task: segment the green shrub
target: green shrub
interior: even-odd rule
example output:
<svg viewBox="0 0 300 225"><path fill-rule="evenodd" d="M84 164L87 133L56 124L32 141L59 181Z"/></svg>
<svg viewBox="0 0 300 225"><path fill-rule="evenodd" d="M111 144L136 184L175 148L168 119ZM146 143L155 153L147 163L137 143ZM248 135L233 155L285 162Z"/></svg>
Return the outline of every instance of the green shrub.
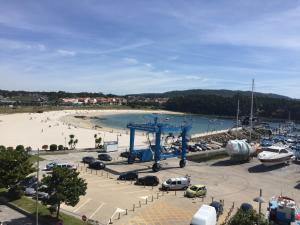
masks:
<svg viewBox="0 0 300 225"><path fill-rule="evenodd" d="M21 150L25 150L24 146L22 145L18 145L17 147L16 145L16 150L20 151Z"/></svg>
<svg viewBox="0 0 300 225"><path fill-rule="evenodd" d="M18 185L11 187L8 191L7 196L10 200L14 200L19 199L24 195L24 191L22 189L19 185Z"/></svg>
<svg viewBox="0 0 300 225"><path fill-rule="evenodd" d="M64 146L63 145L59 145L58 148L58 150L64 150Z"/></svg>
<svg viewBox="0 0 300 225"><path fill-rule="evenodd" d="M57 145L55 144L51 144L50 147L50 151L56 151L57 149Z"/></svg>

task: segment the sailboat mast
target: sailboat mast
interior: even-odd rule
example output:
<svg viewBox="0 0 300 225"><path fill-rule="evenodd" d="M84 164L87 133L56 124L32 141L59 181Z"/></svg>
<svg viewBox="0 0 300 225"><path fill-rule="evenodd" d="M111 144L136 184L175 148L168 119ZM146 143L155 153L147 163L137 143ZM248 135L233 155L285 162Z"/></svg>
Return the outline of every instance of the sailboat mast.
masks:
<svg viewBox="0 0 300 225"><path fill-rule="evenodd" d="M236 123L236 139L238 139L238 134L239 120L239 110L240 112L239 107L240 102L238 98L237 112L237 116L236 120L237 118Z"/></svg>
<svg viewBox="0 0 300 225"><path fill-rule="evenodd" d="M255 82L253 78L252 80L252 87L251 102L251 106L250 121L250 141L252 140L252 136L253 122L253 106L254 102L253 104L254 100L254 82Z"/></svg>

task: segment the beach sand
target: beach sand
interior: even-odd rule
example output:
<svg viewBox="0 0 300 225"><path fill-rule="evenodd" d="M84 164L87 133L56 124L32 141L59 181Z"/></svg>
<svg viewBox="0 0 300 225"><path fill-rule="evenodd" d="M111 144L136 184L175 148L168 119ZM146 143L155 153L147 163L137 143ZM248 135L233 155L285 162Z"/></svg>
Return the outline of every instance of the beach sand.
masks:
<svg viewBox="0 0 300 225"><path fill-rule="evenodd" d="M26 147L30 146L34 150L41 149L43 145L49 145L54 144L68 146L69 136L71 134L75 135L75 139L79 139L76 148L92 148L95 146L94 141L94 135L96 134L106 141L115 141L118 139L120 148L128 148L129 144L129 130L125 128L122 130L118 130L107 127L104 127L95 129L93 125L89 119L76 118L73 116L84 116L88 117L97 116L101 116L120 113L145 113L149 112L162 113L173 113L166 111L127 110L64 110L60 111L55 111L39 113L0 114L0 128L1 132L0 139L0 145L15 147L20 144ZM138 146L147 146L148 144L147 137L142 133L136 133L135 144Z"/></svg>

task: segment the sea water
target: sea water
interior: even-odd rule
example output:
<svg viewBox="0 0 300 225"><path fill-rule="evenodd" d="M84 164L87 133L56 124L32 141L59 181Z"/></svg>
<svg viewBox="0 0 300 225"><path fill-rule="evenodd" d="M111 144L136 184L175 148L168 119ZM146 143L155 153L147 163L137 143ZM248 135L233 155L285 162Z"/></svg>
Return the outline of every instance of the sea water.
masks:
<svg viewBox="0 0 300 225"><path fill-rule="evenodd" d="M235 120L201 115L187 114L167 114L145 113L127 113L125 114L116 114L94 117L93 121L96 125L108 127L116 129L126 129L126 125L131 122L138 123L142 123L153 122L155 117L158 117L158 122L163 123L167 123L171 125L175 125L178 126L186 124L193 126L190 132L192 134L208 132L229 129L233 127L235 123Z"/></svg>

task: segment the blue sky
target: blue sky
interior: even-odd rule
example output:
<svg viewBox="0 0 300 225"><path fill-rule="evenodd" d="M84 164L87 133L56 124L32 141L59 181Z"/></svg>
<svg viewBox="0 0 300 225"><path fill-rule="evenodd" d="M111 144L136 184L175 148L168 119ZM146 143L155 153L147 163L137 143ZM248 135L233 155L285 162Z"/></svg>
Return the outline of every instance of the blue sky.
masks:
<svg viewBox="0 0 300 225"><path fill-rule="evenodd" d="M116 0L112 1L96 0L62 0L58 1L48 0L39 1L25 0L0 0L0 89L19 90L44 90L87 91L122 94L148 92L160 92L195 88L218 89L250 90L252 77L256 79L256 91L276 93L300 98L300 1L272 0L226 0L220 1L194 0Z"/></svg>

